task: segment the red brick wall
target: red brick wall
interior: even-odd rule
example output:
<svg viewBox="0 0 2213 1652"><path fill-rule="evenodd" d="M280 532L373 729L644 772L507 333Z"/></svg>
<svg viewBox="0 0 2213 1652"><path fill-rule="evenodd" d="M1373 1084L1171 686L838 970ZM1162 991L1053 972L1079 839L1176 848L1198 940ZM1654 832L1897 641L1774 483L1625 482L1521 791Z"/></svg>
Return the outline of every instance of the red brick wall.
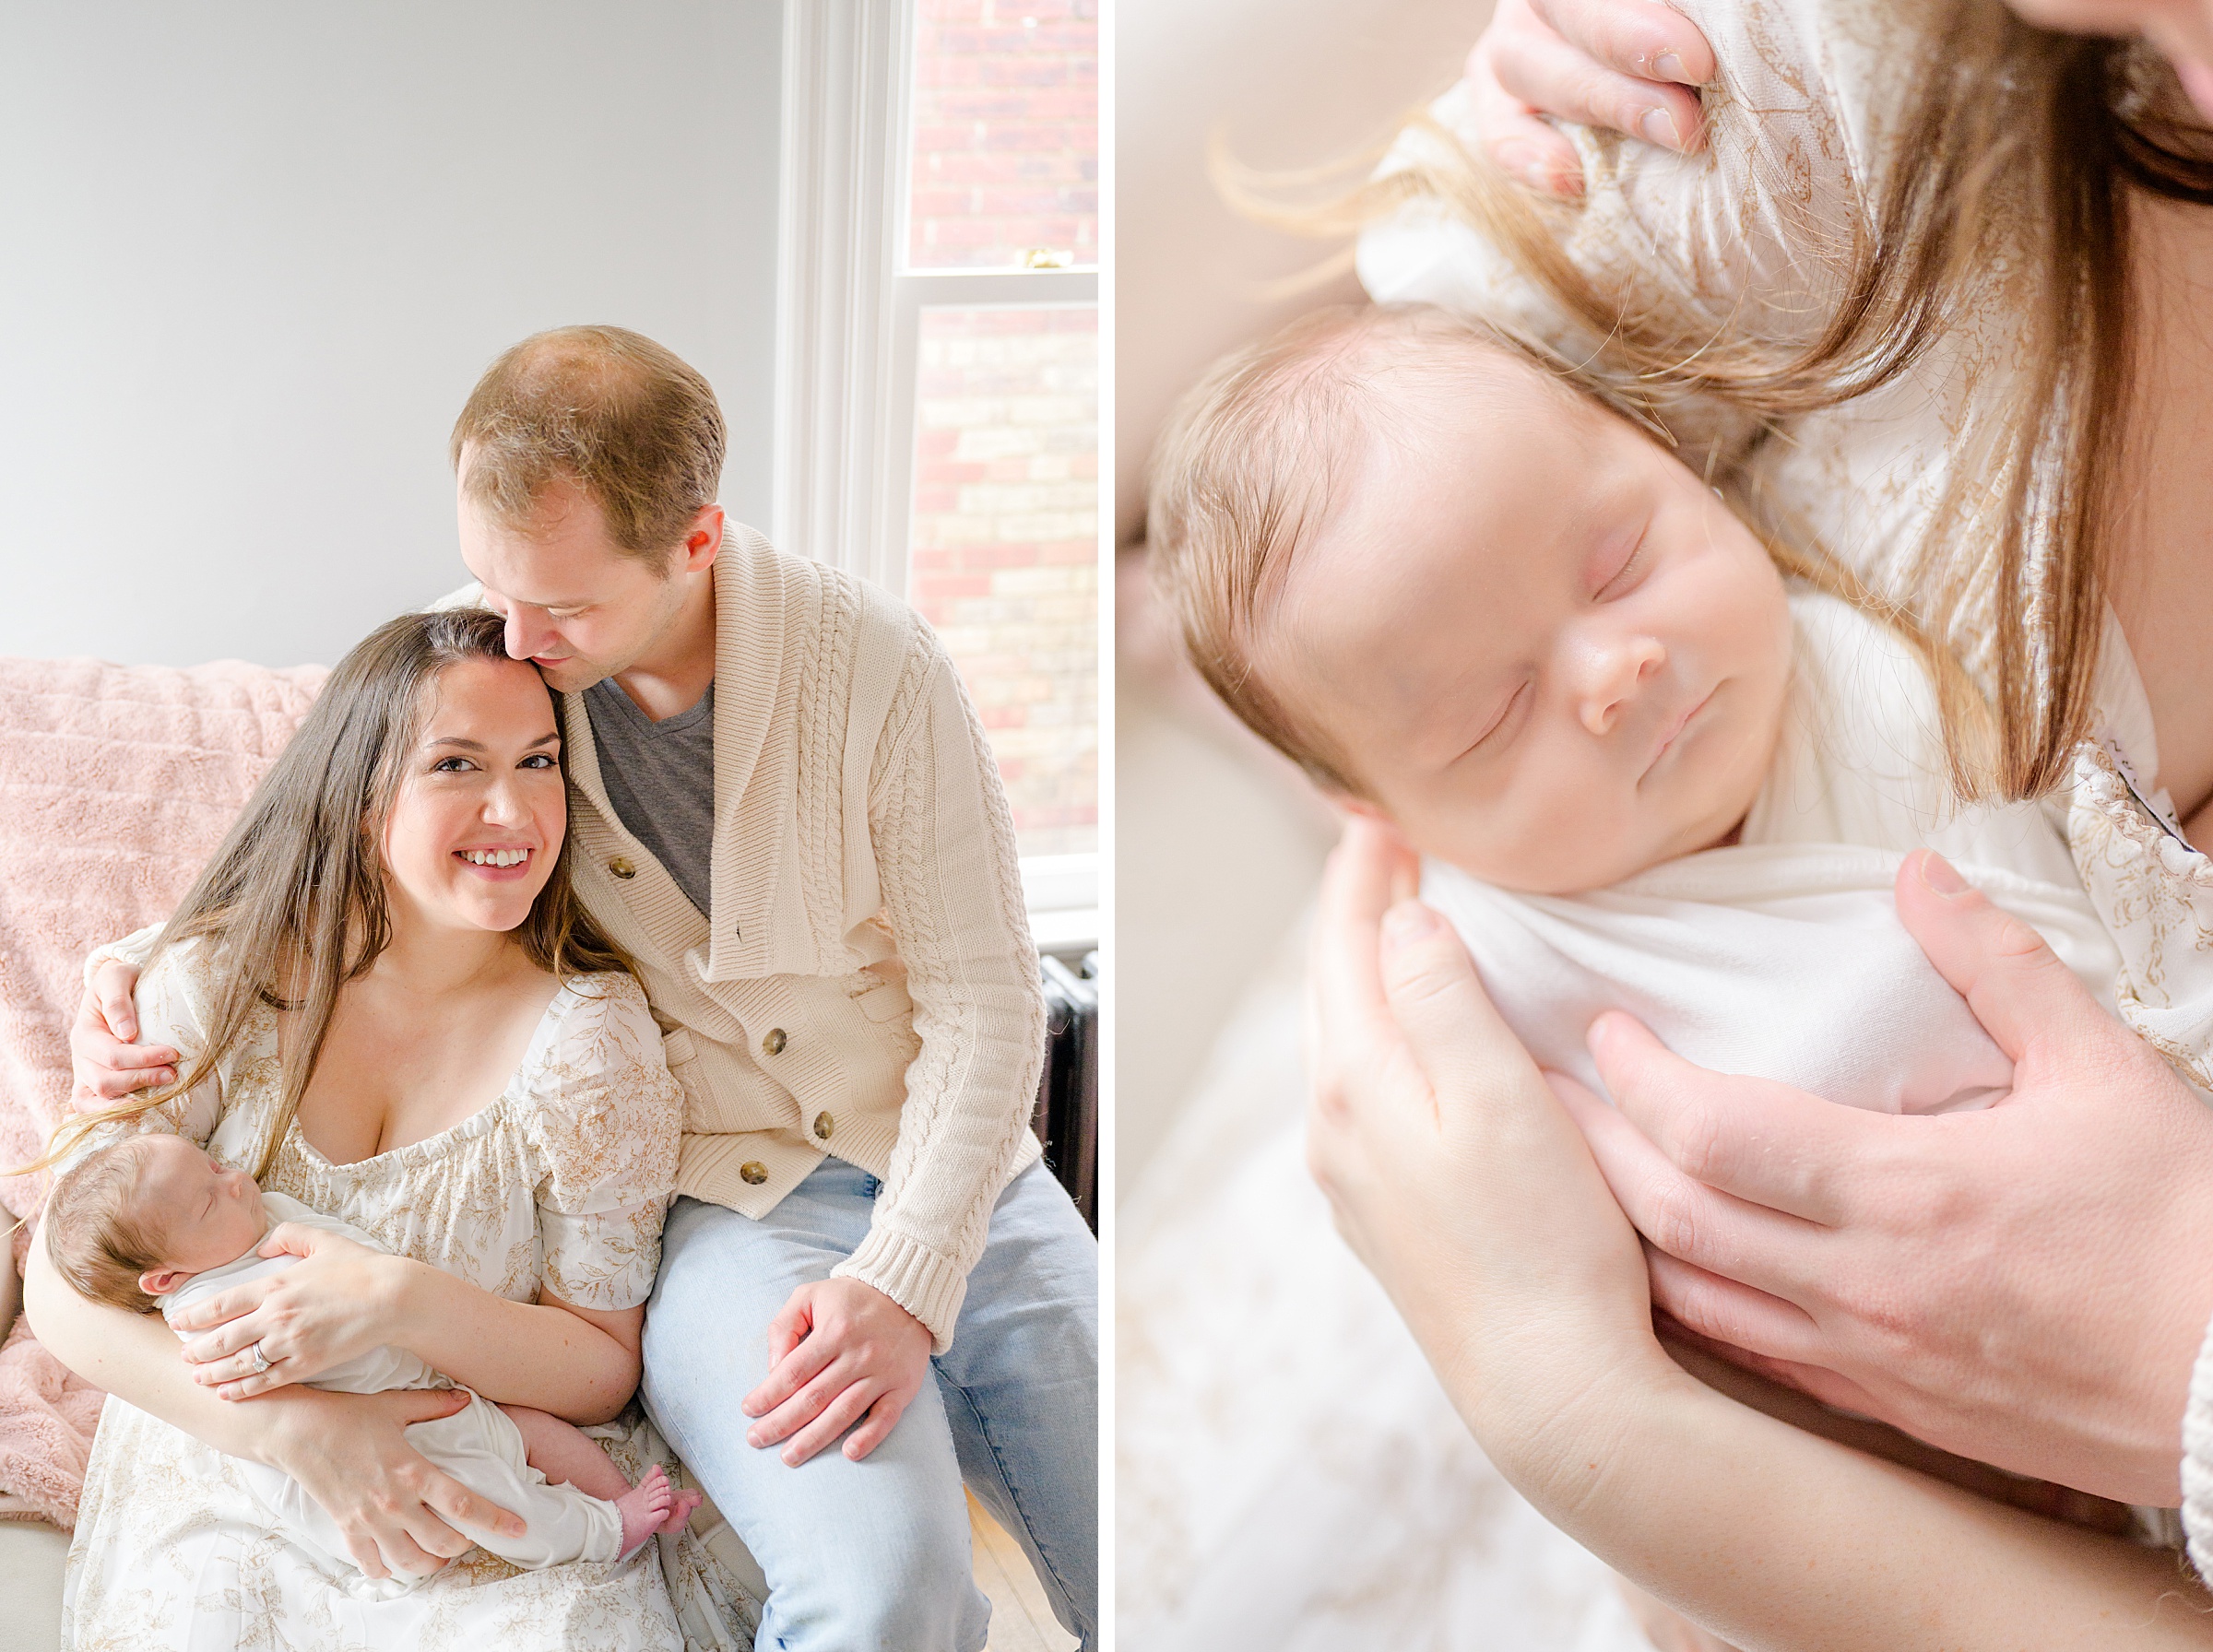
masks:
<svg viewBox="0 0 2213 1652"><path fill-rule="evenodd" d="M910 596L953 653L994 746L1025 854L1075 853L1097 847L1097 354L1095 310L1067 307L925 311L921 329Z"/></svg>
<svg viewBox="0 0 2213 1652"><path fill-rule="evenodd" d="M1093 307L1025 307L925 310L920 332L909 596L947 643L994 744L1024 855L1089 852L1097 846L1097 327ZM915 266L1005 267L1037 247L1096 263L1096 0L918 0L909 252Z"/></svg>
<svg viewBox="0 0 2213 1652"><path fill-rule="evenodd" d="M909 260L919 267L1011 266L1020 263L1026 249L1042 248L1071 254L1076 265L1095 265L1097 255L1097 0L916 0L916 72L910 186Z"/></svg>

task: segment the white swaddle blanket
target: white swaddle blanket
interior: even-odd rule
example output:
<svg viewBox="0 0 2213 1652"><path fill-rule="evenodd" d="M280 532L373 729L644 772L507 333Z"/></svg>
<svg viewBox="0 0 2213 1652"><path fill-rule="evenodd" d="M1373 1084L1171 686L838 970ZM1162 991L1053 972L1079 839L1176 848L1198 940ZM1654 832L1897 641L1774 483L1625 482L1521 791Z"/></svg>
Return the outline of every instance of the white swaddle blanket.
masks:
<svg viewBox="0 0 2213 1652"><path fill-rule="evenodd" d="M1589 1022L1609 1007L1635 1014L1672 1050L1703 1068L1783 1081L1840 1103L1890 1112L1935 1112L1986 1104L2010 1087L2011 1065L1897 920L1892 882L1906 852L1934 846L1995 903L2035 926L2098 999L2112 1008L2119 955L2077 879L2060 825L2039 805L1958 807L1950 803L1933 689L1909 643L1837 599L1804 592L1791 597L1796 639L1790 706L1773 769L1746 822L1741 844L1672 860L1608 889L1568 897L1533 896L1499 891L1434 860L1425 866L1423 897L1457 926L1502 1015L1538 1061L1605 1093L1583 1044Z"/></svg>

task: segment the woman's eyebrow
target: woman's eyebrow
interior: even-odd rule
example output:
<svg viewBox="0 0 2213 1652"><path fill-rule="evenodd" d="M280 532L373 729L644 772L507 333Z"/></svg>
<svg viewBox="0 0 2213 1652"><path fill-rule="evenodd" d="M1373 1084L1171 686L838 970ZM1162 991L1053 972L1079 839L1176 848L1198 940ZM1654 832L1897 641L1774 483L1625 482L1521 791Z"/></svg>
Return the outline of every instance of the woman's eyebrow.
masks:
<svg viewBox="0 0 2213 1652"><path fill-rule="evenodd" d="M431 749L450 748L476 753L487 752L490 749L481 743L463 737L449 736L434 738L425 743ZM543 734L524 748L524 751L533 751L550 745L558 745L561 738L557 730Z"/></svg>

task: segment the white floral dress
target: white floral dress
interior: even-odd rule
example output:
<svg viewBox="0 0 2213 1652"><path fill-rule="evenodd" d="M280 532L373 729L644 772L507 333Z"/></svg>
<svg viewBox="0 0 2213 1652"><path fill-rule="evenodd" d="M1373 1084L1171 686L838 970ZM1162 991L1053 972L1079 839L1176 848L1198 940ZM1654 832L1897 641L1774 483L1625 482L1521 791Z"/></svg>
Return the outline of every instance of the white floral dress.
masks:
<svg viewBox="0 0 2213 1652"><path fill-rule="evenodd" d="M477 1549L399 1600L360 1602L273 1528L226 1456L113 1397L98 1429L68 1564L64 1646L77 1652L120 1649L346 1648L502 1648L675 1649L687 1644L654 1546L623 1563L576 1563L527 1573ZM388 1247L517 1302L545 1293L596 1311L635 1307L650 1295L678 1149L681 1103L642 989L626 974L592 974L563 984L548 1007L517 1071L496 1101L436 1137L350 1164L334 1166L291 1128L266 1186L365 1229ZM172 1129L204 1144L219 1162L252 1168L278 1093L275 1014L266 1011L208 1083L147 1117L145 1127ZM205 949L192 944L162 957L137 988L144 1038L175 1045L188 1061L203 1043L209 982ZM665 1448L636 1425L599 1431L633 1472L641 1451L665 1457Z"/></svg>

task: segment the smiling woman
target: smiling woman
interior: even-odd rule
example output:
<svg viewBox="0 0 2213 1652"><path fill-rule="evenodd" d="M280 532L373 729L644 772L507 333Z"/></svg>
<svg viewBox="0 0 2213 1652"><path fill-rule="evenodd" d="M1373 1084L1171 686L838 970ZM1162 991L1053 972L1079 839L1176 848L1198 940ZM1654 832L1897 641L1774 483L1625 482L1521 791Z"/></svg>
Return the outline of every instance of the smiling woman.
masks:
<svg viewBox="0 0 2213 1652"><path fill-rule="evenodd" d="M142 966L136 998L145 1037L173 1051L174 1075L143 1098L77 1119L55 1138L65 1186L83 1153L136 1131L171 1132L200 1144L225 1176L251 1168L266 1191L373 1234L396 1255L315 1233L282 1242L298 1265L207 1297L175 1322L191 1335L181 1367L158 1325L78 1294L37 1254L26 1295L41 1336L61 1359L113 1395L95 1446L80 1516L72 1624L79 1638L188 1646L244 1610L249 1631L307 1645L464 1646L495 1624L550 1623L549 1647L586 1622L592 1645L669 1648L680 1643L661 1568L562 1553L514 1556L532 1570L437 1567L470 1547L469 1526L512 1533L515 1515L419 1454L434 1447L403 1428L456 1411L444 1393L325 1393L303 1386L379 1347L400 1350L488 1399L592 1424L615 1417L638 1383L640 1328L675 1166L680 1105L641 987L570 890L565 790L551 697L534 667L506 657L497 615L453 609L391 620L349 654L198 882L166 926L108 950ZM303 1560L291 1527L306 1510L370 1583L437 1572L426 1584L361 1591ZM634 1430L609 1442L639 1476L658 1446ZM294 1493L272 1498L254 1466L280 1470Z"/></svg>

